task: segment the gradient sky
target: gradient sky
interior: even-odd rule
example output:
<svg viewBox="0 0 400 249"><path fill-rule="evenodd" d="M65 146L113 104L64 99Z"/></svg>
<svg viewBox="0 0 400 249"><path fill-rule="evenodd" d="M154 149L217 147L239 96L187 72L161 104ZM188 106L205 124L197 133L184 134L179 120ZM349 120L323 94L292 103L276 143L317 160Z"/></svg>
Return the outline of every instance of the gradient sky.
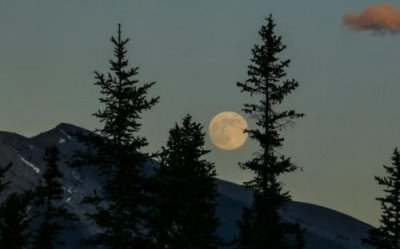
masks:
<svg viewBox="0 0 400 249"><path fill-rule="evenodd" d="M207 0L147 0L30 1L0 1L0 130L14 131L29 137L51 128L63 121L92 129L101 125L90 115L100 107L97 100L99 90L94 84L93 71L107 72L109 66L107 62L112 56L112 46L108 39L116 32L118 22L123 24L123 34L131 38L128 49L131 65L140 66L140 79L158 82L149 93L153 96L161 95L161 101L155 108L144 115L142 134L146 136L151 144L146 150L155 152L166 142L168 130L188 112L206 127L213 116L222 111L240 111L248 96L240 93L235 83L246 79L246 70L250 57L250 49L258 40L257 32L267 15L272 12L278 24L277 31L283 38L288 47L284 55L293 60L288 74L301 82L298 90L289 97L285 105L305 113L306 117L298 121L295 127L285 132L286 141L283 152L305 170L284 178L285 187L292 192L293 199L317 204L338 210L375 225L380 215L378 203L373 199L382 193L373 179L373 175L383 175L382 164L389 163L393 148L400 144L400 76L399 35L382 35L365 32L352 32L342 26L342 16L362 9L376 1L342 0L333 1L299 0L228 0L223 1ZM250 174L238 169L237 162L247 160L257 147L249 141L239 150L228 152L217 149L207 138L207 146L213 150L208 159L215 162L220 178L240 183L249 179ZM385 2L395 4L396 0Z"/></svg>

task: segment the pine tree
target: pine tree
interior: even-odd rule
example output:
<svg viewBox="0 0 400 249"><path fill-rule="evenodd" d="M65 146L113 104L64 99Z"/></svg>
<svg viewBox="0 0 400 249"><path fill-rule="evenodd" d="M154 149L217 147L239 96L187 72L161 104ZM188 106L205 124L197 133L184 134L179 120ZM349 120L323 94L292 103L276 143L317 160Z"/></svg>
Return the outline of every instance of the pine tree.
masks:
<svg viewBox="0 0 400 249"><path fill-rule="evenodd" d="M27 244L29 235L28 230L30 220L28 216L28 206L30 202L31 198L31 194L28 192L24 193L11 193L7 198L0 206L0 248L15 249L25 249Z"/></svg>
<svg viewBox="0 0 400 249"><path fill-rule="evenodd" d="M282 110L279 106L284 100L286 96L298 87L298 81L286 79L286 70L291 60L281 60L278 55L287 48L282 43L282 38L274 33L276 25L271 15L266 20L267 24L262 26L259 32L262 41L260 45L255 45L252 51L251 63L248 69L248 79L243 83L236 83L242 92L248 92L256 101L245 104L243 111L251 116L255 120L256 128L247 130L250 137L259 143L260 150L252 160L240 164L241 168L253 171L255 175L254 179L246 183L247 187L254 191L252 206L244 211L239 227L240 232L237 245L238 249L299 248L303 247L302 231L297 224L285 222L281 218L278 211L282 209L291 200L288 192L283 190L279 177L284 174L295 171L298 167L278 151L282 147L283 139L280 132L289 125L293 124L294 120L304 115L293 110Z"/></svg>
<svg viewBox="0 0 400 249"><path fill-rule="evenodd" d="M106 248L115 249L146 248L149 244L146 227L148 196L145 190L146 182L143 167L150 157L140 150L147 145L146 139L138 135L141 125L141 114L145 111L150 109L158 102L158 98L147 98L147 92L156 82L140 84L136 78L139 67L129 68L126 56L126 46L129 40L121 38L121 28L119 24L117 37L112 37L111 41L115 46L114 51L115 59L110 61L111 66L110 71L107 75L95 72L96 83L101 89L102 96L99 100L103 104L104 108L93 115L104 125L102 129L97 130L95 135L86 134L78 136L88 149L76 157L75 165L96 165L104 179L104 185L102 189L85 198L84 203L91 205L96 210L86 215L99 228L99 232L86 240L86 244L95 246L100 245Z"/></svg>
<svg viewBox="0 0 400 249"><path fill-rule="evenodd" d="M12 164L11 163L7 164L9 165L3 166L0 165L0 200L3 199L2 196L3 192L7 189L10 183L9 181L4 181L5 175L9 170L10 169ZM1 224L2 224L1 222L4 221L4 218L0 212L0 225ZM0 241L2 236L1 232L1 228L0 230Z"/></svg>
<svg viewBox="0 0 400 249"><path fill-rule="evenodd" d="M1 193L9 187L7 186L11 183L8 181L4 181L3 179L5 178L5 174L8 172L12 165L12 163L7 164L9 165L3 166L0 165L0 195L1 197Z"/></svg>
<svg viewBox="0 0 400 249"><path fill-rule="evenodd" d="M40 182L35 192L35 208L36 210L35 219L38 220L38 225L35 231L31 249L53 249L66 243L59 238L62 232L72 227L66 224L76 221L76 216L66 208L62 202L64 195L64 190L61 182L62 174L59 169L58 164L60 160L59 155L59 150L56 146L46 147L44 158L46 169L45 173L43 174L44 182Z"/></svg>
<svg viewBox="0 0 400 249"><path fill-rule="evenodd" d="M383 166L388 175L384 177L380 177L376 176L375 178L379 185L383 186L386 196L382 197L376 198L381 204L382 213L380 221L381 225L377 228L372 228L368 233L368 237L362 240L364 243L368 244L377 249L400 249L400 152L396 147L393 153L391 166Z"/></svg>
<svg viewBox="0 0 400 249"><path fill-rule="evenodd" d="M174 128L170 130L167 146L162 148L160 165L154 177L156 179L158 190L155 221L153 229L156 240L156 248L183 249L181 248L204 249L218 249L219 239L215 233L219 225L219 221L216 215L216 199L217 194L216 183L214 178L216 174L214 165L203 158L209 151L204 148L204 138L205 134L201 124L193 122L191 116L188 115L184 118L181 127L177 123Z"/></svg>

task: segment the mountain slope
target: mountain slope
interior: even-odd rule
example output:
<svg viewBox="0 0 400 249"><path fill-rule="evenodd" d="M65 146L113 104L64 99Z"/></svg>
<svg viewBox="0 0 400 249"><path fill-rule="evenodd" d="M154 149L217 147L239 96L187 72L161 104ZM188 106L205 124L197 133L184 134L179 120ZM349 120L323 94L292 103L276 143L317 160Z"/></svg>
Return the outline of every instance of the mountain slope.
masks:
<svg viewBox="0 0 400 249"><path fill-rule="evenodd" d="M299 223L306 229L307 248L367 248L360 243L360 239L364 237L371 226L350 216L331 209L312 204L293 201L289 205L282 213L283 217L288 220ZM218 191L222 198L229 198L233 206L240 203L242 207L251 203L252 195L250 191L245 190L242 186L222 180L218 180ZM225 205L226 200L219 201L225 206L220 207L223 211L220 216L224 216L229 206ZM236 214L231 215L232 218L239 217L241 212L237 213L238 208L236 207L228 211ZM226 219L228 224L230 219Z"/></svg>
<svg viewBox="0 0 400 249"><path fill-rule="evenodd" d="M29 138L14 133L0 132L0 163L3 165L11 161L13 166L8 177L13 182L9 191L19 191L25 189L31 189L36 185L43 170L43 162L42 157L46 146L57 145L60 150L62 159L61 170L64 175L65 197L63 201L65 205L79 215L81 221L79 233L87 233L94 229L84 217L84 213L88 211L88 207L79 204L83 197L94 189L98 187L98 181L94 169L87 168L83 170L73 169L67 166L65 161L69 160L75 151L81 146L72 135L77 132L89 132L84 129L73 125L62 123L54 128L33 137ZM366 233L370 226L349 216L330 209L311 204L297 202L293 202L281 213L285 219L300 223L306 230L307 249L339 249L362 248L360 240ZM236 233L236 223L240 216L243 207L251 203L251 193L239 185L218 179L218 190L220 195L218 199L218 214L221 220L221 226L219 233L224 239L229 240L233 239ZM78 234L69 234L71 241Z"/></svg>

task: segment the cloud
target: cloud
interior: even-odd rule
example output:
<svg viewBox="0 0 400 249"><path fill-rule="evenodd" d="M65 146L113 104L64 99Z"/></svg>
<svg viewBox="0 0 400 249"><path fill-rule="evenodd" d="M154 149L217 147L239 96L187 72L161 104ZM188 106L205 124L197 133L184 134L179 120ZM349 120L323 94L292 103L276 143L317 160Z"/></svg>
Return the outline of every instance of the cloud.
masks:
<svg viewBox="0 0 400 249"><path fill-rule="evenodd" d="M348 14L342 17L343 24L348 27L355 31L370 31L386 33L400 33L400 10L394 6L387 4L374 4L367 7L360 13L356 13Z"/></svg>

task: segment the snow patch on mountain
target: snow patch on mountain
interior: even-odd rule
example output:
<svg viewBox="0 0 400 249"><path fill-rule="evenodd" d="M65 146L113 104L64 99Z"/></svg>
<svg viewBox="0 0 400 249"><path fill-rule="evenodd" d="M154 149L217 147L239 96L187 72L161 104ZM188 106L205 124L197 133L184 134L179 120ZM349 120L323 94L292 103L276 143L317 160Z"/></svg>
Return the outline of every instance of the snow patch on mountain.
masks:
<svg viewBox="0 0 400 249"><path fill-rule="evenodd" d="M78 181L78 182L83 183L83 181L82 181L80 176L74 169L72 172L72 177Z"/></svg>
<svg viewBox="0 0 400 249"><path fill-rule="evenodd" d="M73 194L72 187L69 187L65 190L71 195Z"/></svg>
<svg viewBox="0 0 400 249"><path fill-rule="evenodd" d="M36 174L39 174L40 173L40 169L37 167L32 163L25 159L24 157L20 156L19 155L19 159L34 170Z"/></svg>
<svg viewBox="0 0 400 249"><path fill-rule="evenodd" d="M59 131L70 140L73 138L63 130L61 128Z"/></svg>

